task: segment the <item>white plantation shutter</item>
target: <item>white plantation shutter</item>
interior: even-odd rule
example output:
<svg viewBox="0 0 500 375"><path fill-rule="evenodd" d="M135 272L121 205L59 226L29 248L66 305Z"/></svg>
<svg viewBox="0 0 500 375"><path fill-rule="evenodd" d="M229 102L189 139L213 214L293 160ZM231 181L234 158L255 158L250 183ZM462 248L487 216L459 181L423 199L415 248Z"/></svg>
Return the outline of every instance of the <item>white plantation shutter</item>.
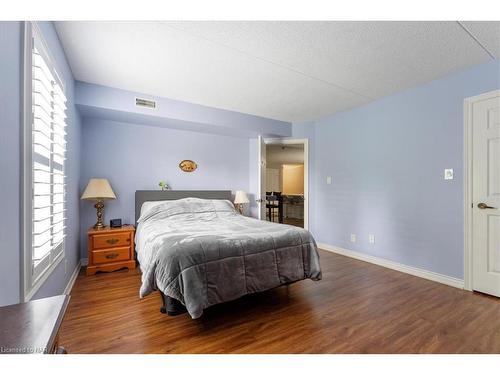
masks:
<svg viewBox="0 0 500 375"><path fill-rule="evenodd" d="M66 139L66 99L63 86L48 53L40 33L33 27L31 62L32 67L31 84L32 95L31 100L32 113L31 128L31 183L32 187L31 214L31 287L43 273L63 255L66 224L65 179Z"/></svg>

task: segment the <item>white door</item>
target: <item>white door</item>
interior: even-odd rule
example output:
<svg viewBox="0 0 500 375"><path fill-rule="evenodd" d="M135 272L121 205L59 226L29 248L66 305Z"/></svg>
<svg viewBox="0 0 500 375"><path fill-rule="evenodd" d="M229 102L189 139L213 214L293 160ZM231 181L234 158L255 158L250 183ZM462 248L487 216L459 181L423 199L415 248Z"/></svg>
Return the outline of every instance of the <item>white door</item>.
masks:
<svg viewBox="0 0 500 375"><path fill-rule="evenodd" d="M259 195L257 199L259 206L259 211L258 218L261 220L266 220L266 144L262 136L258 136L259 150L259 156L260 154L259 163Z"/></svg>
<svg viewBox="0 0 500 375"><path fill-rule="evenodd" d="M486 99L473 102L472 107L472 223L472 289L500 297L500 150L500 93L498 92Z"/></svg>

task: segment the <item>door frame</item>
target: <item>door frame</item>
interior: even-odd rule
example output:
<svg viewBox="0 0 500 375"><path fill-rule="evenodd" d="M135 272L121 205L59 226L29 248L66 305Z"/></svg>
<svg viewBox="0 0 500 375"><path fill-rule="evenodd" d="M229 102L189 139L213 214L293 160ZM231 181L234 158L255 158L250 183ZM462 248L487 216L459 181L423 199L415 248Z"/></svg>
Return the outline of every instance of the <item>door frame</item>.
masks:
<svg viewBox="0 0 500 375"><path fill-rule="evenodd" d="M283 145L298 144L303 144L304 148L304 229L309 230L309 143L307 138L264 138L265 145L272 144L279 144ZM260 155L259 156L259 162L261 162Z"/></svg>
<svg viewBox="0 0 500 375"><path fill-rule="evenodd" d="M473 105L478 102L490 99L496 96L500 95L500 90L494 90L485 93L464 99L464 160L463 171L464 179L463 183L464 189L464 289L471 291L473 290L472 282L473 278L473 249L472 236L473 224L472 215L473 203L472 190L473 162L472 158L473 114Z"/></svg>

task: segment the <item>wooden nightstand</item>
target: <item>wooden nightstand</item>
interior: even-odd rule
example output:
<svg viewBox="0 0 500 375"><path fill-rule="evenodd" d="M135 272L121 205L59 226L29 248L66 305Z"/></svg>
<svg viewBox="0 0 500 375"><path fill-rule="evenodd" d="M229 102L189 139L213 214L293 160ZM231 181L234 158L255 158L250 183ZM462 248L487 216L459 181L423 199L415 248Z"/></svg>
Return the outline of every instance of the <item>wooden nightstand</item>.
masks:
<svg viewBox="0 0 500 375"><path fill-rule="evenodd" d="M86 272L87 275L92 275L99 271L113 271L123 268L134 269L136 265L134 258L134 240L135 228L131 225L125 225L119 228L112 228L108 227L97 230L92 228L88 230L88 264Z"/></svg>

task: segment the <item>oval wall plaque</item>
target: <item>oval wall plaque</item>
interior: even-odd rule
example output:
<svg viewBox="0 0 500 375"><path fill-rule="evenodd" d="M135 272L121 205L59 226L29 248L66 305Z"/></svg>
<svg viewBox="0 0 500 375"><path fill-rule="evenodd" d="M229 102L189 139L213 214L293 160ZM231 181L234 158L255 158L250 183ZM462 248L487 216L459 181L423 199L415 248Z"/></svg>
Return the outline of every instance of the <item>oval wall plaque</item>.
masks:
<svg viewBox="0 0 500 375"><path fill-rule="evenodd" d="M179 167L182 171L187 172L192 172L196 170L197 169L197 165L194 161L190 160L184 160L179 163Z"/></svg>

